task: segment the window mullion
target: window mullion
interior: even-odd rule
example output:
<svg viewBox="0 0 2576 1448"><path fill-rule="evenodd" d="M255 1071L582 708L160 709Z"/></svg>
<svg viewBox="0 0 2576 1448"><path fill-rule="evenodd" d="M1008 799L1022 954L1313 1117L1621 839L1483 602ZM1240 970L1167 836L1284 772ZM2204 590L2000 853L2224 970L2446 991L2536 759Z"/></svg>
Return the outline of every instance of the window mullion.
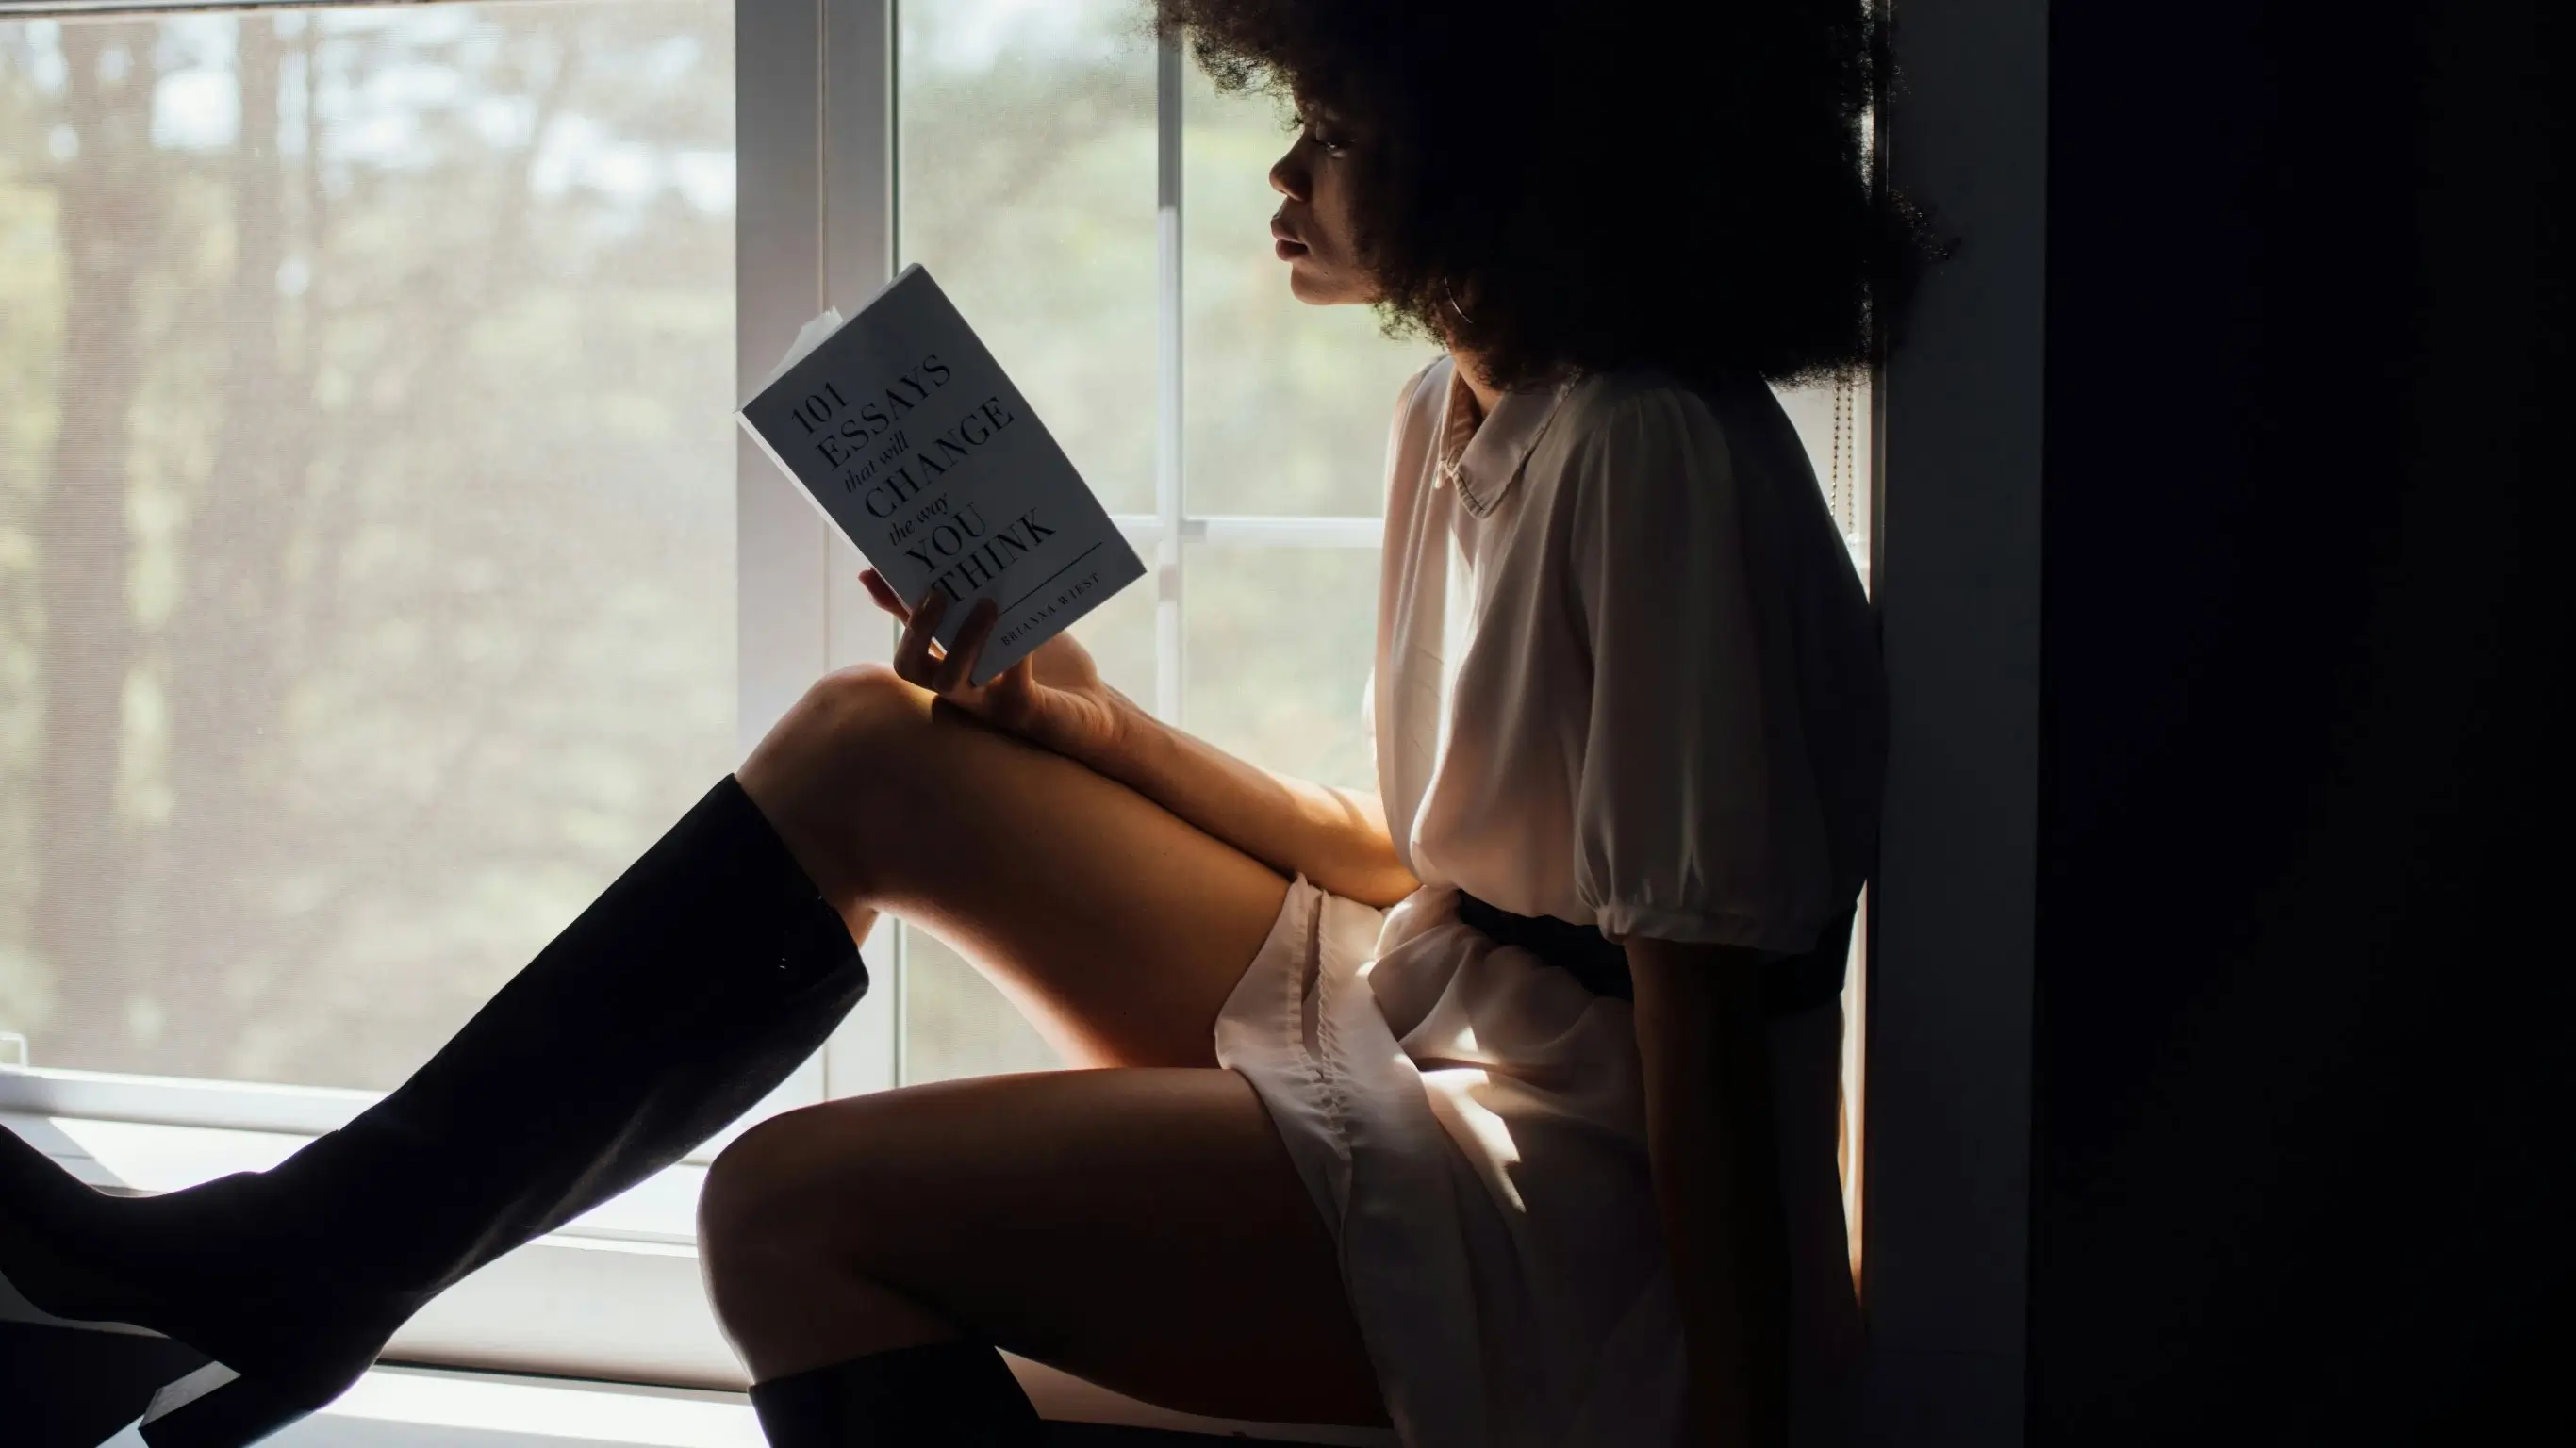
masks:
<svg viewBox="0 0 2576 1448"><path fill-rule="evenodd" d="M1158 50L1156 72L1158 373L1156 403L1156 606L1155 645L1156 715L1175 724L1182 722L1184 693L1183 341L1183 203L1182 58L1177 45L1166 41Z"/></svg>
<svg viewBox="0 0 2576 1448"><path fill-rule="evenodd" d="M813 161L810 196L819 266L817 308L828 304L851 316L890 279L896 259L897 146L895 0L817 0L809 6L737 0L738 13L791 33L802 31L814 58ZM843 1096L895 1086L903 1080L903 1020L908 996L910 944L905 926L882 918L862 948L878 982L828 1043L824 1055L828 1095ZM891 658L894 633L857 580L866 562L848 538L816 521L826 553L818 590L825 632L824 666L833 669ZM746 87L784 84L784 65L762 78L745 72ZM792 488L765 466L761 484L792 498Z"/></svg>

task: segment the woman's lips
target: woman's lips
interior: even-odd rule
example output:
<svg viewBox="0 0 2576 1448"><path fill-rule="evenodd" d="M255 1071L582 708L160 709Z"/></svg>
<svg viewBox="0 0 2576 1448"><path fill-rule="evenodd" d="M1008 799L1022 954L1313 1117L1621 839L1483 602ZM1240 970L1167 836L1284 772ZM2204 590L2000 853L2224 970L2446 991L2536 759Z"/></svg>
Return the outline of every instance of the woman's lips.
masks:
<svg viewBox="0 0 2576 1448"><path fill-rule="evenodd" d="M1305 255L1309 249L1303 244L1287 237L1274 237L1274 252L1278 259L1286 261Z"/></svg>

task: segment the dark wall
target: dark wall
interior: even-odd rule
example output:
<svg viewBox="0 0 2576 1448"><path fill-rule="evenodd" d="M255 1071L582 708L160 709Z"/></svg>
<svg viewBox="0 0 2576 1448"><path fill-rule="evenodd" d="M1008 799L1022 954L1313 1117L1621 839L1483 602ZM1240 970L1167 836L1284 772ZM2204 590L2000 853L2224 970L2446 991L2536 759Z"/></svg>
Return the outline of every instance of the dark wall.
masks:
<svg viewBox="0 0 2576 1448"><path fill-rule="evenodd" d="M2279 1443L2453 1441L2521 1405L2564 1425L2571 1203L2541 1185L2568 1154L2576 890L2571 890L2570 588L2576 588L2567 380L2569 236L2549 211L2567 180L2563 23L2521 9L2401 0L2402 8L2188 2L2162 6L2057 4L2051 18L2042 790L2029 1395L2034 1445L2160 1443L2224 1427Z"/></svg>

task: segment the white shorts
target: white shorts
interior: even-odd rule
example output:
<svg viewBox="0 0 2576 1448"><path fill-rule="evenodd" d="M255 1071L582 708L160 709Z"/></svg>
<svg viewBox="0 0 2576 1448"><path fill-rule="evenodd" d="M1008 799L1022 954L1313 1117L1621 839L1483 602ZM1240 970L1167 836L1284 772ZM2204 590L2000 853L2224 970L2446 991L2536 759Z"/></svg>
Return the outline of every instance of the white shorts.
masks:
<svg viewBox="0 0 2576 1448"><path fill-rule="evenodd" d="M1687 1442L1684 1351L1653 1198L1630 1005L1590 994L1569 975L1456 920L1454 891L1427 887L1385 913L1317 889L1301 877L1216 1023L1217 1059L1247 1078L1264 1101L1339 1249L1345 1286L1400 1439L1410 1448L1636 1448ZM1835 1441L1858 1336L1835 1199L1829 1224L1791 1202L1795 1317L1793 1438L1803 1445ZM1840 1011L1816 1010L1774 1024L1773 1054L1837 1050Z"/></svg>

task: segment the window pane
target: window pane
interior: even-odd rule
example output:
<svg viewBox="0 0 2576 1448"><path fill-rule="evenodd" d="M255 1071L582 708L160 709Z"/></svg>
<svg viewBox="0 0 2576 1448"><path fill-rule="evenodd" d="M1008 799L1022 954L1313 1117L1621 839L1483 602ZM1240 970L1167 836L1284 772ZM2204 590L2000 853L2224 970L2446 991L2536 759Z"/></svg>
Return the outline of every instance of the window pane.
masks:
<svg viewBox="0 0 2576 1448"><path fill-rule="evenodd" d="M1153 512L1158 303L1154 54L1129 0L943 0L899 7L899 257L927 265L1020 386L1101 500L1113 513ZM1056 1055L963 957L925 933L906 926L904 1079L911 1082L1061 1065ZM1075 627L1110 683L1150 705L1155 689L1153 587L1133 585Z"/></svg>
<svg viewBox="0 0 2576 1448"><path fill-rule="evenodd" d="M1864 585L1869 583L1870 531L1870 392L1866 380L1777 390L1779 398L1808 453L1813 472L1850 550Z"/></svg>
<svg viewBox="0 0 2576 1448"><path fill-rule="evenodd" d="M1222 96L1192 67L1184 102L1185 486L1189 511L1199 514L1377 515L1383 508L1385 442L1400 386L1437 353L1424 341L1389 341L1368 307L1308 307L1288 292L1286 265L1274 257L1268 223L1281 198L1268 186L1268 169L1293 139L1279 104L1263 96Z"/></svg>
<svg viewBox="0 0 2576 1448"><path fill-rule="evenodd" d="M942 0L899 6L899 256L929 268L1035 408L1111 512L1151 512L1153 504L1156 375L1156 157L1154 57L1131 0Z"/></svg>
<svg viewBox="0 0 2576 1448"><path fill-rule="evenodd" d="M1156 584L1151 573L1109 599L1072 626L1070 632L1092 656L1104 682L1151 709L1155 693L1156 673L1155 642ZM1150 559L1150 550L1138 550Z"/></svg>
<svg viewBox="0 0 2576 1448"><path fill-rule="evenodd" d="M1331 784L1375 792L1371 747L1362 727L1362 700L1374 652L1379 552L1376 548L1290 548L1193 543L1185 550L1187 658L1185 705L1190 731L1260 766Z"/></svg>
<svg viewBox="0 0 2576 1448"><path fill-rule="evenodd" d="M732 8L724 0L574 0L546 5L402 7L0 28L0 716L0 1029L26 1032L39 1065L373 1088L396 1084L734 761Z"/></svg>
<svg viewBox="0 0 2576 1448"><path fill-rule="evenodd" d="M990 1074L1060 1069L1066 1064L1018 1010L958 952L920 928L906 927L904 1009L907 1048L903 1074L906 1085Z"/></svg>

